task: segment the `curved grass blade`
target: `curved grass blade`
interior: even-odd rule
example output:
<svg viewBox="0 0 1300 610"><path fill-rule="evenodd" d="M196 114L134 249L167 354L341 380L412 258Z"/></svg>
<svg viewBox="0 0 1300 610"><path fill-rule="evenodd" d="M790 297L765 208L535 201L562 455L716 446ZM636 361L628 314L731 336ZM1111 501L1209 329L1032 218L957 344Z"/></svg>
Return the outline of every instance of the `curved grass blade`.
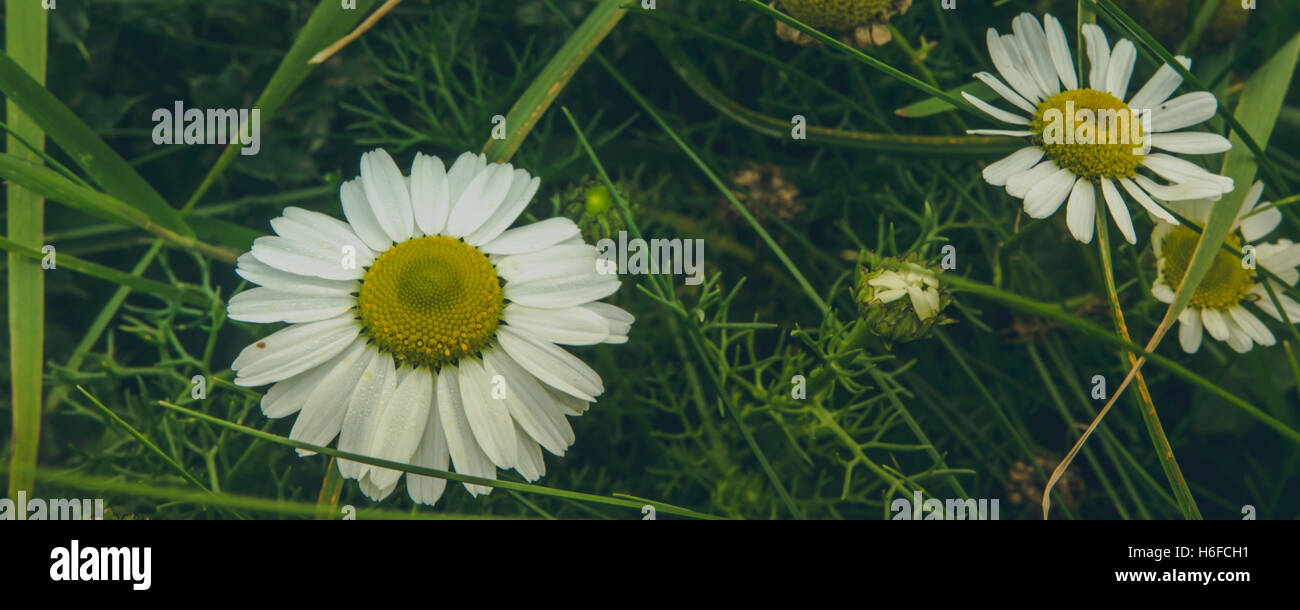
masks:
<svg viewBox="0 0 1300 610"><path fill-rule="evenodd" d="M558 489L538 485L478 477L381 459L297 441L244 426L189 409L164 401L156 401L159 405L188 416L250 436L282 445L379 467L459 482L530 493L630 508L638 510L647 503L653 505L658 512L700 519L720 519L720 517L655 501L630 501L619 498Z"/></svg>
<svg viewBox="0 0 1300 610"><path fill-rule="evenodd" d="M68 108L52 94L23 70L10 56L0 54L0 90L12 106L20 108L96 183L106 192L123 201L129 202L154 223L182 236L192 237L193 233L180 216L136 170L114 151Z"/></svg>

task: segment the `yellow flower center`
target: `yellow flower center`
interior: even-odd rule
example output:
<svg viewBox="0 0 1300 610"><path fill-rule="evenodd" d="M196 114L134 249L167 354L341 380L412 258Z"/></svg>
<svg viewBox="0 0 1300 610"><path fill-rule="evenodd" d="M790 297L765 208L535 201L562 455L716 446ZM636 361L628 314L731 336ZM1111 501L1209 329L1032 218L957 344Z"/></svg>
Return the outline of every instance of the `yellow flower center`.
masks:
<svg viewBox="0 0 1300 610"><path fill-rule="evenodd" d="M837 31L850 30L870 23L882 14L893 4L895 0L781 0L780 5L792 16L802 22L815 28Z"/></svg>
<svg viewBox="0 0 1300 610"><path fill-rule="evenodd" d="M1141 151L1144 139L1140 119L1126 104L1109 93L1090 89L1075 89L1058 94L1041 103L1030 122L1030 129L1048 157L1060 167L1069 170L1077 176L1092 180L1102 176L1110 178L1133 177L1137 168L1145 156Z"/></svg>
<svg viewBox="0 0 1300 610"><path fill-rule="evenodd" d="M1240 260L1224 251L1218 251L1210 269L1191 297L1190 306L1206 309L1229 309L1241 303L1255 284L1253 270L1244 269ZM1200 235L1186 226L1178 226L1171 230L1162 243L1162 253L1164 261L1163 274L1166 281L1176 291L1186 274ZM1226 242L1230 248L1240 251L1241 239L1233 233Z"/></svg>
<svg viewBox="0 0 1300 610"><path fill-rule="evenodd" d="M408 363L437 368L483 350L494 337L504 308L504 302L498 277L489 259L473 247L457 239L444 236L429 236L412 239L393 246L377 259L364 276L358 300L361 320L367 334L383 350Z"/></svg>

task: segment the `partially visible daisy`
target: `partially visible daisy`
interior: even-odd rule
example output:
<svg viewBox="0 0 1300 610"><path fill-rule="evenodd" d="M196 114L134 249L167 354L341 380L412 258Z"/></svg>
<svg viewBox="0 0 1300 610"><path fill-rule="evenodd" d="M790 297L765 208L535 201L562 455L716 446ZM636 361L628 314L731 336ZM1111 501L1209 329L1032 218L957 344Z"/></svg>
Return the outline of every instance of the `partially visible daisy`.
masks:
<svg viewBox="0 0 1300 610"><path fill-rule="evenodd" d="M1195 353L1201 345L1203 330L1241 354L1248 351L1256 344L1270 346L1275 344L1274 334L1244 305L1253 304L1280 322L1284 320L1268 295L1264 282L1269 281L1292 323L1300 323L1300 304L1283 294L1284 286L1260 276L1240 259L1221 250L1180 317L1179 339L1184 352ZM1256 266L1269 270L1291 286L1300 280L1300 245L1284 239L1271 243L1260 243L1281 221L1282 215L1277 208L1258 209L1269 204L1259 205L1264 184L1256 182L1248 193L1226 242L1233 249L1239 252L1248 244L1254 246ZM1185 276L1200 235L1190 228L1159 221L1152 235L1152 245L1157 261L1157 277L1152 287L1152 294L1161 302L1172 303L1177 289ZM1203 227L1209 220L1212 202L1201 200L1169 204L1174 211Z"/></svg>
<svg viewBox="0 0 1300 610"><path fill-rule="evenodd" d="M1232 179L1211 173L1192 163L1163 152L1144 151L1141 143L1148 140L1151 148L1179 154L1212 154L1227 151L1231 143L1219 134L1179 131L1210 119L1217 112L1217 100L1210 92L1195 92L1169 99L1183 79L1170 65L1163 65L1135 95L1127 96L1137 54L1135 46L1125 38L1111 48L1101 27L1088 23L1083 30L1091 69L1088 75L1090 87L1083 87L1076 75L1072 52L1059 21L1048 13L1042 23L1026 12L1013 20L1013 34L1001 35L991 27L986 34L991 58L1002 79L985 72L974 75L1023 113L1008 112L963 92L967 101L997 120L1016 126L1009 130L971 130L971 134L1025 137L1030 145L987 167L983 173L986 181L1023 200L1026 213L1033 218L1049 218L1067 201L1067 224L1074 238L1086 243L1093 238L1098 191L1127 242L1137 243L1131 217L1120 188L1156 217L1172 223L1178 222L1156 202L1217 198L1233 189ZM1052 131L1064 123L1050 119L1063 116L1069 122L1067 108L1074 108L1080 124L1085 110L1095 115L1151 111L1150 134L1139 124L1124 134L1121 127L1107 131L1110 121L1096 121L1092 133L1078 131L1091 141L1077 144L1073 133ZM1169 182L1163 185L1137 171L1142 168ZM1189 68L1190 59L1178 57L1180 63Z"/></svg>
<svg viewBox="0 0 1300 610"><path fill-rule="evenodd" d="M267 418L298 414L289 438L322 446L337 438L339 450L437 469L496 479L496 469L514 469L531 482L545 473L542 449L559 456L576 440L566 417L581 415L605 388L597 372L559 346L625 342L633 317L618 307L597 301L619 289L618 277L596 273L596 248L583 242L575 222L558 217L509 230L537 191L540 180L508 164L487 164L485 156L465 153L448 169L439 158L418 154L407 177L384 150L363 154L359 177L341 186L341 203L347 223L321 213L291 207L270 223L278 236L261 237L238 261L237 274L258 286L231 298L228 317L254 323L286 322L290 325L245 348L232 364L238 386L272 385L260 404ZM393 493L404 473L340 459L339 470L374 501ZM446 488L444 479L413 475L405 477L411 499L432 505ZM488 493L492 488L465 484L471 494Z"/></svg>

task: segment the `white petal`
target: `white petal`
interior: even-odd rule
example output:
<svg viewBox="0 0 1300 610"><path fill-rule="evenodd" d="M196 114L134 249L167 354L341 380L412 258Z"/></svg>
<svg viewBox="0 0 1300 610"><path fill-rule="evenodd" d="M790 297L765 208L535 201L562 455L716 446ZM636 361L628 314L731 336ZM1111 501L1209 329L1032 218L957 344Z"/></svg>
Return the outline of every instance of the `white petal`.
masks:
<svg viewBox="0 0 1300 610"><path fill-rule="evenodd" d="M518 282L537 281L545 279L590 275L595 268L597 256L596 247L588 245L557 245L541 251L505 257L495 265L496 273L507 282Z"/></svg>
<svg viewBox="0 0 1300 610"><path fill-rule="evenodd" d="M274 236L264 236L256 239L250 252L255 259L271 267L294 274L312 276L333 280L355 280L363 277L366 271L359 265L353 264L349 265L342 252L323 250L287 238Z"/></svg>
<svg viewBox="0 0 1300 610"><path fill-rule="evenodd" d="M1074 183L1067 207L1067 225L1075 238L1084 243L1090 243L1093 237L1096 216L1095 197L1095 191L1090 181L1083 179L1079 179Z"/></svg>
<svg viewBox="0 0 1300 610"><path fill-rule="evenodd" d="M477 155L469 152L462 153L447 171L449 200L452 208L461 197L464 191L475 177L486 169L486 157L481 154Z"/></svg>
<svg viewBox="0 0 1300 610"><path fill-rule="evenodd" d="M353 389L370 363L379 354L372 348L367 348L365 338L359 337L353 344L332 361L314 369L324 374L308 387L297 388L304 406L296 419L289 435L290 439L320 446L328 445L340 432L347 409L348 401ZM297 450L298 455L309 455L315 452Z"/></svg>
<svg viewBox="0 0 1300 610"><path fill-rule="evenodd" d="M1263 346L1271 346L1276 343L1276 339L1269 329L1254 315L1241 306L1227 310L1232 319L1254 342Z"/></svg>
<svg viewBox="0 0 1300 610"><path fill-rule="evenodd" d="M516 427L517 431L516 437L517 443L516 453L518 457L515 469L526 481L531 482L535 481L545 473L545 467L539 444L530 438L521 430Z"/></svg>
<svg viewBox="0 0 1300 610"><path fill-rule="evenodd" d="M1151 135L1151 145L1155 148L1182 154L1215 154L1227 151L1232 147L1229 140L1221 135L1203 132L1178 132L1176 133L1156 133Z"/></svg>
<svg viewBox="0 0 1300 610"><path fill-rule="evenodd" d="M1162 279L1158 279L1152 286L1152 292L1154 297L1158 300L1164 303L1172 303L1175 299L1176 296L1174 292Z"/></svg>
<svg viewBox="0 0 1300 610"><path fill-rule="evenodd" d="M1025 125L1029 125L1029 119L998 108L972 95L967 92L963 91L962 96L975 107L996 119L1009 124Z"/></svg>
<svg viewBox="0 0 1300 610"><path fill-rule="evenodd" d="M319 366L274 384L261 399L261 407L263 414L270 419L282 418L297 412L301 409L311 392L330 375L339 361L348 357L350 352L364 345L365 339L358 337L353 344L328 361Z"/></svg>
<svg viewBox="0 0 1300 610"><path fill-rule="evenodd" d="M1018 65L1004 41L995 29L990 28L986 33L986 39L991 59L1002 78L1022 96L1031 103L1041 102L1044 98L1043 93L1034 80Z"/></svg>
<svg viewBox="0 0 1300 610"><path fill-rule="evenodd" d="M1014 197L1024 199L1031 189L1059 171L1060 169L1053 161L1046 160L1026 171L1014 174L1006 180L1006 191Z"/></svg>
<svg viewBox="0 0 1300 610"><path fill-rule="evenodd" d="M411 238L414 227L414 219L410 194L404 177L394 161L384 149L377 149L363 154L361 161L361 178L364 191L380 226L393 241L400 242Z"/></svg>
<svg viewBox="0 0 1300 610"><path fill-rule="evenodd" d="M632 314L616 306L601 302L592 302L581 306L583 308L598 314L605 318L609 328L609 335L604 342L609 343L623 343L627 341L627 335L635 319Z"/></svg>
<svg viewBox="0 0 1300 610"><path fill-rule="evenodd" d="M485 222L475 231L466 237L466 242L476 246L489 242L495 239L515 221L528 205L539 188L540 178L531 177L525 170L514 170L511 185L502 202Z"/></svg>
<svg viewBox="0 0 1300 610"><path fill-rule="evenodd" d="M1148 109L1152 109L1168 100L1169 96L1181 85L1183 78L1176 69L1165 63L1156 72L1128 103L1129 107L1140 112ZM1186 68L1190 69L1191 60L1182 56L1175 58Z"/></svg>
<svg viewBox="0 0 1300 610"><path fill-rule="evenodd" d="M1143 158L1142 165L1168 180L1176 184L1199 182L1211 183L1218 186L1219 192L1211 192L1203 196L1185 197L1189 199L1213 198L1223 193L1230 192L1233 188L1233 179L1215 174L1183 159L1162 153L1152 153ZM1178 197L1163 197L1174 201Z"/></svg>
<svg viewBox="0 0 1300 610"><path fill-rule="evenodd" d="M1192 354L1198 351L1201 343L1203 334L1201 318L1201 314L1198 309L1188 307L1180 316L1179 340L1182 348L1186 353Z"/></svg>
<svg viewBox="0 0 1300 610"><path fill-rule="evenodd" d="M468 422L459 387L459 370L453 366L444 366L439 373L436 386L437 410L447 442L448 451L456 473L490 479L496 479L496 468L480 447ZM489 494L494 488L466 483L464 485L471 495Z"/></svg>
<svg viewBox="0 0 1300 610"><path fill-rule="evenodd" d="M1067 169L1059 169L1031 188L1024 198L1024 209L1030 217L1038 219L1046 218L1053 215L1070 194L1077 179L1075 175Z"/></svg>
<svg viewBox="0 0 1300 610"><path fill-rule="evenodd" d="M565 345L589 345L604 342L610 335L610 325L603 316L582 307L574 307L558 309L541 309L524 306L517 303L510 303L505 308L502 318L510 326L526 331L539 338L553 343Z"/></svg>
<svg viewBox="0 0 1300 610"><path fill-rule="evenodd" d="M324 214L291 206L284 209L284 216L271 221L272 226L279 235L318 247L334 257L342 257L344 246L351 246L358 266L367 267L374 261L374 253L347 223Z"/></svg>
<svg viewBox="0 0 1300 610"><path fill-rule="evenodd" d="M409 462L414 455L428 426L431 405L433 400L433 379L429 369L418 367L412 370L398 384L372 430L368 454L374 457L397 462ZM370 467L369 474L371 482L377 486L384 488L394 485L404 472L378 467Z"/></svg>
<svg viewBox="0 0 1300 610"><path fill-rule="evenodd" d="M973 76L994 90L1000 96L1007 101L1031 114L1036 112L1036 107L1013 89L1005 84L995 76L987 72L978 72Z"/></svg>
<svg viewBox="0 0 1300 610"><path fill-rule="evenodd" d="M230 367L238 373L234 384L249 387L262 385L286 379L328 361L351 344L360 332L360 327L352 316L343 315L335 318L303 324L295 324L282 329L247 347L237 356Z"/></svg>
<svg viewBox="0 0 1300 610"><path fill-rule="evenodd" d="M330 280L313 276L300 275L274 268L256 259L250 251L241 255L237 260L236 273L250 282L280 291L309 296L340 296L358 292L360 285L356 280Z"/></svg>
<svg viewBox="0 0 1300 610"><path fill-rule="evenodd" d="M1219 181L1212 182L1199 180L1169 185L1160 185L1142 175L1138 175L1133 179L1140 187L1152 196L1161 200L1172 201L1204 199L1218 199L1223 193L1223 183ZM1227 181L1231 178L1220 177Z"/></svg>
<svg viewBox="0 0 1300 610"><path fill-rule="evenodd" d="M1177 97L1162 104L1152 112L1151 129L1154 133L1171 132L1204 122L1214 116L1217 111L1217 100L1211 92L1197 91Z"/></svg>
<svg viewBox="0 0 1300 610"><path fill-rule="evenodd" d="M260 287L244 291L232 297L228 305L228 317L235 320L257 323L285 322L296 323L317 321L334 317L351 309L356 303L356 299L350 295L332 296L308 296Z"/></svg>
<svg viewBox="0 0 1300 610"><path fill-rule="evenodd" d="M1028 13L1022 13L1013 20L1013 29L1022 59L1028 67L1030 73L1049 98L1060 92L1060 82L1053 66L1047 40L1042 27L1037 18Z"/></svg>
<svg viewBox="0 0 1300 610"><path fill-rule="evenodd" d="M1089 81L1092 89L1102 91L1106 90L1107 86L1110 58L1110 47L1105 34L1103 30L1095 24L1085 24L1082 31L1085 39L1090 65L1090 72Z"/></svg>
<svg viewBox="0 0 1300 610"><path fill-rule="evenodd" d="M1228 328L1228 335L1226 342L1233 350L1239 353L1247 353L1253 346L1253 340L1249 334L1236 323L1232 317L1224 314L1223 319Z"/></svg>
<svg viewBox="0 0 1300 610"><path fill-rule="evenodd" d="M446 224L451 205L446 168L440 158L417 153L412 165L410 180L410 195L415 223L425 235L437 235L441 233Z"/></svg>
<svg viewBox="0 0 1300 610"><path fill-rule="evenodd" d="M504 296L511 301L528 306L553 309L576 306L607 297L617 291L620 285L619 277L612 275L601 275L594 273L586 275L578 275L529 281L508 282L503 291Z"/></svg>
<svg viewBox="0 0 1300 610"><path fill-rule="evenodd" d="M518 452L519 458L516 470L527 482L533 482L545 474L545 466L540 446L525 435L521 433L516 436L519 442Z"/></svg>
<svg viewBox="0 0 1300 610"><path fill-rule="evenodd" d="M1180 223L1175 217L1157 203L1140 187L1130 179L1122 177L1119 181L1122 187L1150 213L1157 218L1174 225L1179 225Z"/></svg>
<svg viewBox="0 0 1300 610"><path fill-rule="evenodd" d="M393 357L376 352L360 376L348 397L347 406L339 436L338 450L365 455L371 450L369 442L374 428L396 387L397 377ZM337 463L341 476L350 479L359 479L371 466L340 458Z"/></svg>
<svg viewBox="0 0 1300 610"><path fill-rule="evenodd" d="M430 414L424 425L424 434L412 458L412 464L438 470L448 470L449 451L440 416L437 411L438 407L434 398L431 402ZM444 491L447 483L446 479L408 473L406 478L408 493L414 502L431 506L436 503Z"/></svg>
<svg viewBox="0 0 1300 610"><path fill-rule="evenodd" d="M521 366L535 377L550 386L591 403L604 389L599 375L581 360L556 345L536 338L528 333L516 330L508 326L498 328L498 339L503 349Z"/></svg>
<svg viewBox="0 0 1300 610"><path fill-rule="evenodd" d="M1225 341L1229 337L1230 331L1227 320L1217 309L1202 309L1202 318L1205 330L1215 339L1221 341Z"/></svg>
<svg viewBox="0 0 1300 610"><path fill-rule="evenodd" d="M1120 100L1126 99L1128 89L1136 59L1136 49L1133 43L1127 39L1123 39L1116 44L1111 52L1107 75L1107 91Z"/></svg>
<svg viewBox="0 0 1300 610"><path fill-rule="evenodd" d="M493 394L494 387L500 387L494 370L485 369L483 364L473 359L462 359L459 364L459 385L468 422L475 438L485 454L501 469L514 468L516 457L516 444L514 424L504 398L496 398ZM510 388L506 385L507 394Z"/></svg>
<svg viewBox="0 0 1300 610"><path fill-rule="evenodd" d="M1277 208L1271 208L1245 218L1241 223L1241 230L1246 241L1251 242L1261 239L1277 228L1283 217L1281 211Z"/></svg>
<svg viewBox="0 0 1300 610"><path fill-rule="evenodd" d="M344 214L353 231L375 252L384 252L392 245L392 240L380 225L373 209L365 194L362 179L358 177L350 181L343 183L340 189L340 198Z"/></svg>
<svg viewBox="0 0 1300 610"><path fill-rule="evenodd" d="M1263 181L1256 181L1247 192L1242 204L1242 208L1238 214L1238 218L1243 217L1255 209L1262 197L1264 186Z"/></svg>
<svg viewBox="0 0 1300 610"><path fill-rule="evenodd" d="M1079 88L1077 77L1073 63L1073 59L1069 45L1059 21L1050 14L1044 14L1044 21L1046 38L1053 65L1065 90L1073 90Z"/></svg>
<svg viewBox="0 0 1300 610"><path fill-rule="evenodd" d="M1300 265L1300 244L1294 244L1288 240L1282 240L1273 244L1261 244L1257 245L1258 260L1259 264L1282 276L1285 271L1289 271Z"/></svg>
<svg viewBox="0 0 1300 610"><path fill-rule="evenodd" d="M553 455L562 456L574 439L574 434L561 408L534 377L525 371L502 350L490 350L483 355L489 368L506 379L505 403L511 416L530 440L538 443Z"/></svg>
<svg viewBox="0 0 1300 610"><path fill-rule="evenodd" d="M1102 192L1111 216L1116 223L1127 242L1131 244L1136 244L1136 237L1130 214L1126 204L1113 182L1107 178L1101 176L1100 180Z"/></svg>
<svg viewBox="0 0 1300 610"><path fill-rule="evenodd" d="M579 235L580 229L571 219L560 217L555 217L506 231L496 238L478 247L481 251L491 254L520 254L545 249Z"/></svg>
<svg viewBox="0 0 1300 610"><path fill-rule="evenodd" d="M1026 147L986 167L983 172L983 176L988 183L997 186L1005 186L1010 177L1030 169L1042 159L1044 153L1040 147Z"/></svg>
<svg viewBox="0 0 1300 610"><path fill-rule="evenodd" d="M575 417L580 416L586 412L590 407L592 403L544 385L543 386L565 415Z"/></svg>
<svg viewBox="0 0 1300 610"><path fill-rule="evenodd" d="M503 202L513 183L513 167L509 164L493 164L477 174L471 181L459 198L453 204L445 230L446 234L455 237L466 237L481 227L492 215Z"/></svg>

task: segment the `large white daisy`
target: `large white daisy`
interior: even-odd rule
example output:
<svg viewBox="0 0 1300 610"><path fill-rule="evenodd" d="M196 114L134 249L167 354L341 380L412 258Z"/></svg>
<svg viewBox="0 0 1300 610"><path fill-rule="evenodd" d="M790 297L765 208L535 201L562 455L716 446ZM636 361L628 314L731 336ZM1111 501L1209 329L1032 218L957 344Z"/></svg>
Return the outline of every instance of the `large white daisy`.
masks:
<svg viewBox="0 0 1300 610"><path fill-rule="evenodd" d="M465 153L447 170L440 158L417 154L407 177L384 150L363 154L359 176L340 188L345 222L324 214L291 207L270 223L277 236L260 237L238 261L237 274L258 286L231 298L228 317L254 323L286 322L290 325L245 348L232 364L239 386L273 385L260 403L267 418L298 414L289 438L322 446L337 438L339 450L438 469L452 465L457 473L495 479L497 468L514 469L531 482L545 473L541 448L560 456L575 440L566 416L581 415L604 389L597 372L559 346L625 342L634 317L618 307L596 301L618 290L619 277L596 273L597 249L583 242L575 222L559 217L508 230L538 190L539 180L508 164L487 164L485 156ZM372 499L381 500L394 491L403 472L340 460L338 469ZM443 479L410 475L406 486L413 501L433 505L446 487ZM466 484L471 494L489 493L491 488Z"/></svg>
<svg viewBox="0 0 1300 610"><path fill-rule="evenodd" d="M1270 346L1275 344L1275 336L1245 305L1252 304L1279 321L1284 320L1267 293L1264 282L1269 281L1292 323L1300 322L1300 304L1283 293L1284 287L1276 281L1262 277L1243 260L1226 252L1220 251L1207 274L1192 295L1189 305L1180 316L1179 340L1184 352L1194 353L1200 348L1203 330L1241 354L1248 351L1256 344ZM1270 270L1290 286L1300 280L1300 245L1284 239L1271 243L1260 243L1281 221L1282 215L1278 209L1259 204L1264 185L1257 182L1247 194L1227 241L1228 246L1241 253L1247 244L1254 247L1255 266ZM1161 302L1172 303L1192 258L1200 234L1187 227L1159 221L1152 234L1152 245L1157 261L1157 277L1152 286L1152 294ZM1174 211L1202 227L1208 222L1213 203L1205 200L1169 203Z"/></svg>
<svg viewBox="0 0 1300 610"><path fill-rule="evenodd" d="M969 134L1023 136L1030 145L987 167L983 173L986 181L1023 200L1026 213L1033 218L1049 218L1067 200L1067 224L1074 238L1086 243L1093 238L1098 191L1127 242L1137 243L1131 218L1120 188L1156 217L1172 223L1178 222L1155 201L1215 199L1233 189L1232 181L1168 153L1209 154L1227 151L1231 143L1219 134L1179 131L1210 119L1217 111L1217 99L1209 92L1193 92L1169 99L1183 79L1170 65L1162 65L1141 90L1129 97L1128 92L1137 54L1134 44L1125 38L1111 48L1102 29L1093 23L1083 26L1090 66L1089 87L1082 87L1074 67L1072 51L1058 20L1048 13L1042 23L1026 12L1013 19L1013 34L1001 35L991 27L986 34L991 58L1002 79L984 71L974 75L1023 113L1006 111L964 92L967 101L997 120L1016 127L1008 130L971 130ZM1149 130L1128 117L1150 111ZM1169 182L1163 185L1137 171L1141 168ZM1190 59L1178 57L1179 62L1190 68Z"/></svg>

